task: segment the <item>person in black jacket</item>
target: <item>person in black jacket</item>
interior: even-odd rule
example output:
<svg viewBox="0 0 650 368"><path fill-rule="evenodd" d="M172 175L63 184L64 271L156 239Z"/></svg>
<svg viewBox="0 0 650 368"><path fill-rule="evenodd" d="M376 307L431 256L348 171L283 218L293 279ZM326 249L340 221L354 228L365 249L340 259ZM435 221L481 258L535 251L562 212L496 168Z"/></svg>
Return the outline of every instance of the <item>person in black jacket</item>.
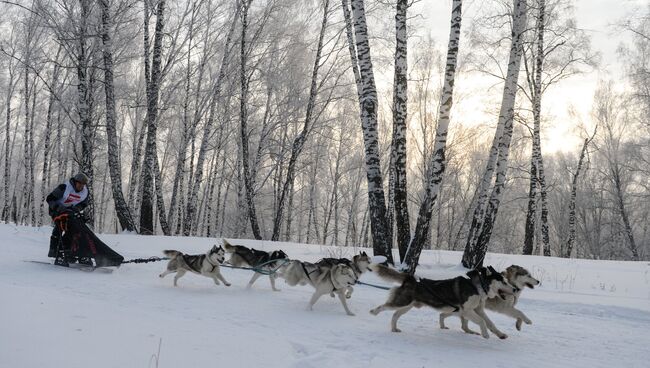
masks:
<svg viewBox="0 0 650 368"><path fill-rule="evenodd" d="M76 260L71 258L61 260L58 256L57 251L62 234L58 222L56 218L64 213L79 212L86 208L89 202L89 193L87 185L89 179L84 173L78 173L66 182L59 185L45 198L49 208L49 215L54 219L54 227L50 241L50 245L48 253L48 257L56 257L58 262L62 265L67 265L68 262ZM79 259L80 263L88 263L89 260Z"/></svg>

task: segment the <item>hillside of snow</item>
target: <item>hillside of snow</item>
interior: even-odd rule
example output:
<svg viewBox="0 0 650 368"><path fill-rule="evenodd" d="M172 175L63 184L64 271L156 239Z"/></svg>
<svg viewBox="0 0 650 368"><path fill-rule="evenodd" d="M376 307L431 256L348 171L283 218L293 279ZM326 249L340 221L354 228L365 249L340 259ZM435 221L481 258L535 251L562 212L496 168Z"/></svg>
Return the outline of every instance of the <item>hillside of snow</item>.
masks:
<svg viewBox="0 0 650 368"><path fill-rule="evenodd" d="M493 335L488 339L462 333L459 319L448 319L449 330L439 330L438 315L433 309L414 309L399 320L402 333L390 333L391 311L373 317L368 311L386 300L387 291L359 285L348 303L356 316L347 316L337 298L322 297L311 312L305 309L313 290L308 286L291 288L279 278L277 285L283 291L273 292L266 277L260 278L251 290L244 288L251 276L251 271L222 268L222 274L233 286L216 286L209 278L188 274L179 280L179 288L172 287L173 275L161 280L157 275L165 269L166 262L124 265L112 273L82 271L26 262L30 260L49 260L46 256L51 229L0 225L0 367L337 367L648 367L650 339L650 264L646 262L593 261L544 257L489 254L485 262L500 270L511 264L520 264L543 282L537 289L524 291L519 307L534 321L532 326L524 325L522 331L516 331L513 319L487 311L493 321L509 338L501 341ZM175 249L191 254L202 254L221 239L123 235L99 235L108 245L128 259L162 255L162 249ZM231 242L265 250L282 249L293 259L313 261L326 256L352 256L358 249L245 240ZM417 275L432 278L448 278L465 272L459 265L460 252L424 251ZM361 281L382 285L388 284L371 274L363 274Z"/></svg>

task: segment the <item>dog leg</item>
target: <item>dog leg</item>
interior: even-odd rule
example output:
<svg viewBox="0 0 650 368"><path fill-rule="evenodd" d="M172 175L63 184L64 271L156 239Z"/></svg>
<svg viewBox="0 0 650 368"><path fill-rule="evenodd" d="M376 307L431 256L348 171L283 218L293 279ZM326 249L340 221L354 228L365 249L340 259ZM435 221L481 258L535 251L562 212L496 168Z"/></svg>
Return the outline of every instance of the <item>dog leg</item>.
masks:
<svg viewBox="0 0 650 368"><path fill-rule="evenodd" d="M397 333L401 332L401 330L397 328L397 322L400 317L404 314L408 312L414 306L410 305L396 310L393 315L391 321L391 331Z"/></svg>
<svg viewBox="0 0 650 368"><path fill-rule="evenodd" d="M273 292L274 291L280 291L280 289L277 289L275 285L275 276L274 274L270 274L269 277Z"/></svg>
<svg viewBox="0 0 650 368"><path fill-rule="evenodd" d="M474 310L484 321L487 328L501 339L506 339L508 336L504 333L499 330L489 318L481 306L474 309Z"/></svg>
<svg viewBox="0 0 650 368"><path fill-rule="evenodd" d="M318 291L315 291L310 300L307 310L311 311L312 310L314 305L317 301L323 294L323 293L317 290Z"/></svg>
<svg viewBox="0 0 650 368"><path fill-rule="evenodd" d="M461 316L463 316L466 318L479 325L481 330L481 336L485 338L489 338L489 333L488 333L486 324L483 318L474 312L473 310L466 309L461 312Z"/></svg>
<svg viewBox="0 0 650 368"><path fill-rule="evenodd" d="M232 285L228 282L226 280L218 270L217 272L214 279L215 280L215 284L219 285L217 279L221 280L224 284L224 285L228 287Z"/></svg>
<svg viewBox="0 0 650 368"><path fill-rule="evenodd" d="M176 274L174 278L174 285L176 288L178 279L179 279L187 272L183 269L179 269Z"/></svg>
<svg viewBox="0 0 650 368"><path fill-rule="evenodd" d="M518 321L516 321L516 326L517 330L521 331L522 322L528 324L528 325L532 324L532 321L521 311L513 307L499 311L501 313L514 318Z"/></svg>
<svg viewBox="0 0 650 368"><path fill-rule="evenodd" d="M338 291L337 293L342 304L346 312L349 316L354 316L355 314L351 312L346 302L347 297L346 297L345 293L345 289Z"/></svg>
<svg viewBox="0 0 650 368"><path fill-rule="evenodd" d="M449 328L445 326L444 320L448 317L453 315L453 312L441 312L439 315L439 325L440 329L447 329Z"/></svg>
<svg viewBox="0 0 650 368"><path fill-rule="evenodd" d="M159 274L159 277L162 278L169 274L176 272L175 270L170 270L168 269L163 272L164 273Z"/></svg>
<svg viewBox="0 0 650 368"><path fill-rule="evenodd" d="M389 309L386 305L386 303L375 308L370 310L370 313L374 315L378 315L379 313L384 311L388 309Z"/></svg>
<svg viewBox="0 0 650 368"><path fill-rule="evenodd" d="M253 276L249 282L247 286L247 289L250 289L255 282L262 274L255 272Z"/></svg>
<svg viewBox="0 0 650 368"><path fill-rule="evenodd" d="M349 299L350 299L354 290L352 286L348 286L345 290L345 297Z"/></svg>
<svg viewBox="0 0 650 368"><path fill-rule="evenodd" d="M461 316L460 315L461 323L461 328L465 333L477 335L481 335L481 334L475 331L470 329L468 326L468 320L465 318Z"/></svg>

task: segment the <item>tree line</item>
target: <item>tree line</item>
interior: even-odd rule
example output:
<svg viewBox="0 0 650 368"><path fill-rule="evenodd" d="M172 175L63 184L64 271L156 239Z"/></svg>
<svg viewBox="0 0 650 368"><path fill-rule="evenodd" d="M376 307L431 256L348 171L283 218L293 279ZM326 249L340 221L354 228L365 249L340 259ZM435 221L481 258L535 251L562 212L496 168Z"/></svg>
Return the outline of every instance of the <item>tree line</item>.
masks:
<svg viewBox="0 0 650 368"><path fill-rule="evenodd" d="M465 267L481 266L487 251L584 258L641 260L649 257L648 215L650 163L648 78L650 41L650 16L625 19L618 27L631 36L620 52L625 76L601 80L594 96L592 113L587 117L574 114L571 121L557 122L542 98L555 92L574 75L598 70L598 55L591 50L589 37L575 24L570 0L493 0L482 6L478 16L464 20L462 0L450 1L447 40L411 36L421 25L415 17L425 4L411 1L305 0L37 0L1 1L3 34L0 38L0 86L5 116L0 126L3 178L1 221L36 226L48 224L44 198L53 187L80 170L90 177L90 218L96 231L212 237L239 237L370 248L414 273L423 249L462 250ZM481 109L491 112L493 125L473 125L454 109L454 101L468 97L455 87L475 75L492 78L500 97ZM580 144L554 153L541 153L547 124L572 125Z"/></svg>

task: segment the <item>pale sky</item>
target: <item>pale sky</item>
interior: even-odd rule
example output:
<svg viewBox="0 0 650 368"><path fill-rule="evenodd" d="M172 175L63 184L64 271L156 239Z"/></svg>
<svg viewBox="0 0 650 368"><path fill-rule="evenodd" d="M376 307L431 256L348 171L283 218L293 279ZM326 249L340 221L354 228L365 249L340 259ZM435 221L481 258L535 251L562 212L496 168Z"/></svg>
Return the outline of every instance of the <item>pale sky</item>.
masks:
<svg viewBox="0 0 650 368"><path fill-rule="evenodd" d="M569 116L568 110L571 105L579 114L581 120L589 124L593 95L599 79L609 76L619 79L622 75L622 66L616 50L622 42L629 42L631 35L616 29L612 25L621 21L624 17L639 9L646 9L649 0L576 0L574 14L578 27L587 31L591 38L592 50L601 53L599 71L574 76L552 87L542 98L543 114L551 123L543 126L543 151L548 152L559 151L576 151L582 140L576 128L577 120ZM493 119L484 112L488 110L494 110L497 106L488 106L495 95L502 93L502 85L487 92L487 88L495 84L494 79L475 77L458 80L457 86L458 90L466 90L471 87L475 87L479 95L463 99L455 106L454 113L459 115L459 120L486 123ZM431 33L444 55L448 37L451 5L452 0L422 0L412 12L423 12L425 19L417 21L425 33L427 24ZM470 18L475 17L481 0L465 1L463 7L463 29L468 30ZM461 49L466 38L464 32L461 37Z"/></svg>

